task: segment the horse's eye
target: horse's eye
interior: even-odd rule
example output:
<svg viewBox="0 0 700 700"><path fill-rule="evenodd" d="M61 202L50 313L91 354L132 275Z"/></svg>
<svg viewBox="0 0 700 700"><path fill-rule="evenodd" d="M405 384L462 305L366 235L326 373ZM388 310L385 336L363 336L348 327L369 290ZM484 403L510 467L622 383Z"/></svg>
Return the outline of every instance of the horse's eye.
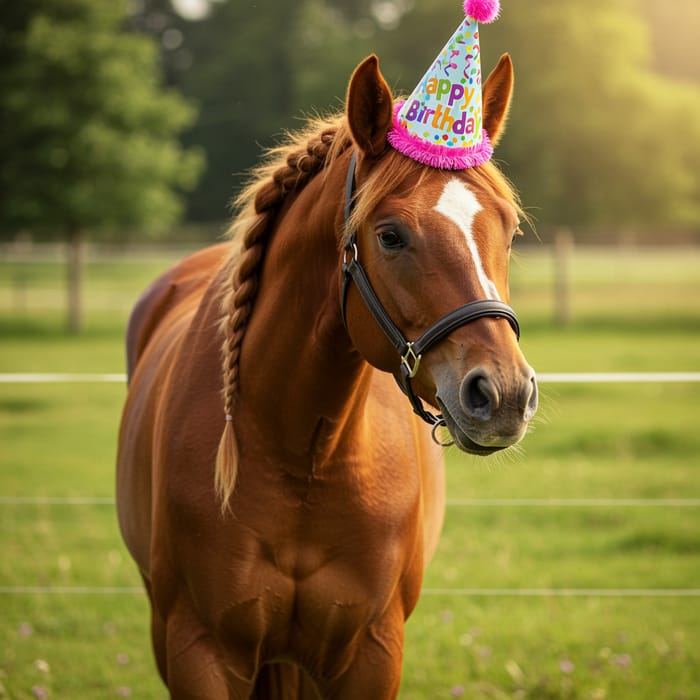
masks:
<svg viewBox="0 0 700 700"><path fill-rule="evenodd" d="M520 229L520 225L517 226L512 235L511 243L511 247L514 244L518 236L522 236L523 234L522 230Z"/></svg>
<svg viewBox="0 0 700 700"><path fill-rule="evenodd" d="M378 239L382 247L386 249L396 249L404 246L404 242L399 233L392 229L383 229L377 232Z"/></svg>

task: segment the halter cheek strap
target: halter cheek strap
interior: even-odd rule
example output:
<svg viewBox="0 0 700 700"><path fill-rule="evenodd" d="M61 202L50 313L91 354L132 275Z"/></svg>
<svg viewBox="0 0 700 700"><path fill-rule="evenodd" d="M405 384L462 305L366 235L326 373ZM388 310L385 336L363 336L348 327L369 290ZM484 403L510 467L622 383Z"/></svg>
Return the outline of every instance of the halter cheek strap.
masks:
<svg viewBox="0 0 700 700"><path fill-rule="evenodd" d="M415 413L435 428L446 425L442 415L435 415L425 409L421 400L414 393L411 382L418 372L423 354L459 327L485 317L500 318L507 320L519 340L520 334L519 324L514 311L509 305L497 300L477 300L464 305L447 314L432 325L416 341L409 341L391 319L375 292L359 260L356 232L348 230L348 222L352 213L355 188L356 153L352 153L346 182L345 205L345 233L346 239L342 269L341 311L343 322L347 328L346 310L348 289L351 282L355 284L362 299L378 325L400 356L400 371L397 381L409 400Z"/></svg>

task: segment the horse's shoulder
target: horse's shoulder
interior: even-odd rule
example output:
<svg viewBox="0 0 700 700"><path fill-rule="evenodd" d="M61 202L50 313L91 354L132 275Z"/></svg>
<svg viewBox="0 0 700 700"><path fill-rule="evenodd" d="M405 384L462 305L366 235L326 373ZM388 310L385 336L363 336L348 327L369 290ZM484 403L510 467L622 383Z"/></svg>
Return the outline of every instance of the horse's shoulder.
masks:
<svg viewBox="0 0 700 700"><path fill-rule="evenodd" d="M230 244L223 243L200 250L182 259L159 277L148 287L137 301L130 315L126 336L127 364L128 377L131 377L137 363L157 328L161 326L172 311L186 302L192 302L193 297L201 297L218 270L230 255Z"/></svg>

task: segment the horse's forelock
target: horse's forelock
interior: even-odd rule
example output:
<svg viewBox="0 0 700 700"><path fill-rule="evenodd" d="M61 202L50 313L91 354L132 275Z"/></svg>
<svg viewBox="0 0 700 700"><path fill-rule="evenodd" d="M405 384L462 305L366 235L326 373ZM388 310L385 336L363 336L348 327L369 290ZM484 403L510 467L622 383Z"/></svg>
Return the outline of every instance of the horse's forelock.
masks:
<svg viewBox="0 0 700 700"><path fill-rule="evenodd" d="M401 188L402 184L412 178L416 181L414 187L419 187L430 172L435 173L436 169L418 163L388 147L386 154L371 169L367 178L358 189L353 211L348 226L348 230L358 230L363 223L371 219L373 213L384 198ZM522 219L529 220L521 206L519 196L511 183L492 161L483 165L463 171L467 174L467 179L476 185L511 203ZM451 171L438 171L444 174Z"/></svg>

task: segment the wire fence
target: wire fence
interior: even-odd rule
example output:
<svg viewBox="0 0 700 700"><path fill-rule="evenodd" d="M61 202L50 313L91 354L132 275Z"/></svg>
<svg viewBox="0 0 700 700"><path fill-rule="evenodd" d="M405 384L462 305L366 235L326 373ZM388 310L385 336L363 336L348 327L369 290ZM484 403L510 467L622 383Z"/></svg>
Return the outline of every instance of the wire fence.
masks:
<svg viewBox="0 0 700 700"><path fill-rule="evenodd" d="M700 598L700 588L429 588L422 589L422 596L448 597L584 598L588 597L615 598ZM500 498L496 499L447 499L446 504L449 508L649 508L700 508L700 498L669 498L647 499L611 498L524 498L516 499ZM548 383L637 383L700 382L700 372L635 372L631 373L545 373L538 375L538 381ZM0 586L0 595L82 595L86 596L133 595L144 595L143 587L135 586ZM126 375L122 373L0 373L0 383L126 383ZM89 496L0 496L0 506L43 505L70 506L115 506L115 499L111 497Z"/></svg>
<svg viewBox="0 0 700 700"><path fill-rule="evenodd" d="M617 373L608 372L570 373L542 373L537 376L538 381L544 383L686 383L700 382L700 372L639 372ZM127 377L125 373L0 373L0 383L126 383Z"/></svg>
<svg viewBox="0 0 700 700"><path fill-rule="evenodd" d="M683 508L700 508L700 498L673 498L641 499L619 498L574 498L568 499L556 498L472 499L448 499L445 506L452 508L529 507L573 508L588 507L617 508L625 507L632 508L656 508L660 507ZM68 496L64 497L44 496L0 496L0 505L50 505L67 506L86 505L93 506L98 505L115 506L115 499L111 497L96 497Z"/></svg>
<svg viewBox="0 0 700 700"><path fill-rule="evenodd" d="M421 590L421 596L438 597L507 597L530 598L690 598L700 597L700 589L693 589L605 588L432 588L428 587ZM101 596L124 595L142 596L146 593L144 587L130 586L117 587L107 586L98 587L84 586L0 586L0 595L32 595Z"/></svg>

